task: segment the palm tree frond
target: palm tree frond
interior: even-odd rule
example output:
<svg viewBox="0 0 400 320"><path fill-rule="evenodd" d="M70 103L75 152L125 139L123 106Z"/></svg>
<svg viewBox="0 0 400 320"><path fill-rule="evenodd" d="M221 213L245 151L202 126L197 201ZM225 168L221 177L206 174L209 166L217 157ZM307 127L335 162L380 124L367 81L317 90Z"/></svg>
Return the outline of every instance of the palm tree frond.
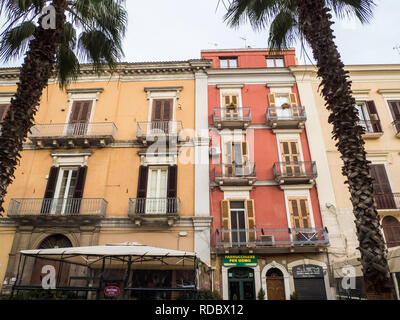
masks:
<svg viewBox="0 0 400 320"><path fill-rule="evenodd" d="M373 10L376 5L374 1L370 0L327 0L327 5L335 12L336 16L342 19L348 17L355 17L362 23L368 23L372 19L373 15Z"/></svg>
<svg viewBox="0 0 400 320"><path fill-rule="evenodd" d="M268 42L270 50L277 51L291 47L299 37L298 22L297 18L294 13L287 10L283 10L277 15L276 15L270 26Z"/></svg>
<svg viewBox="0 0 400 320"><path fill-rule="evenodd" d="M35 24L29 21L25 21L13 28L4 33L0 41L0 59L4 59L6 62L19 57L23 55L28 47L30 39L31 39L36 29Z"/></svg>

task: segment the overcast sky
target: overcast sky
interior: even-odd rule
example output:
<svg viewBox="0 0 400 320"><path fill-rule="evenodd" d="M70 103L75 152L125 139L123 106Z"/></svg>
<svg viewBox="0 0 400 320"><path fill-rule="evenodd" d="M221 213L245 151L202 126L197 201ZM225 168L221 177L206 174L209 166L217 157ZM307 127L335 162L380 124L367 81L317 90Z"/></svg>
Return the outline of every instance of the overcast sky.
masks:
<svg viewBox="0 0 400 320"><path fill-rule="evenodd" d="M149 0L143 1L127 0L127 8L129 16L128 32L124 43L125 61L133 62L146 61L160 61L183 60L195 58L200 58L200 50L208 49L244 48L246 44L255 48L266 48L268 31L256 32L248 25L244 26L237 30L227 27L223 20L225 9L221 4L217 10L217 0ZM363 25L355 21L340 21L334 26L337 44L345 64L379 64L400 63L400 48L397 52L393 47L400 46L400 29L398 25L400 14L400 0L376 0L377 6L374 19L369 25ZM309 60L301 52L300 46L296 46L299 63L304 64L310 64ZM18 65L18 61L11 64Z"/></svg>

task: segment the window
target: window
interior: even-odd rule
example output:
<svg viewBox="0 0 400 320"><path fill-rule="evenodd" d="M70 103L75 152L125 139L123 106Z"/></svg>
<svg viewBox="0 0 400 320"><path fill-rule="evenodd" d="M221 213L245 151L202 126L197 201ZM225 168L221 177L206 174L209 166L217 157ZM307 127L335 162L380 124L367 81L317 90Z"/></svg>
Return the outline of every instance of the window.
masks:
<svg viewBox="0 0 400 320"><path fill-rule="evenodd" d="M235 141L230 141L225 143L224 147L225 165L225 176L230 177L234 177L238 176L249 175L251 168L248 157L248 149L247 142Z"/></svg>
<svg viewBox="0 0 400 320"><path fill-rule="evenodd" d="M280 144L282 164L281 165L282 174L289 177L294 176L298 176L302 175L304 171L302 167L300 150L298 144L297 140L288 140L286 141L281 141Z"/></svg>
<svg viewBox="0 0 400 320"><path fill-rule="evenodd" d="M398 134L400 133L400 100L390 100L392 101L388 101L393 120L394 120L393 124L394 124L396 131L397 135Z"/></svg>
<svg viewBox="0 0 400 320"><path fill-rule="evenodd" d="M244 246L248 244L248 242L256 242L256 230L254 206L254 200L223 200L221 203L221 211L222 215L221 226L223 231L221 235L223 242L229 242L233 245L240 246Z"/></svg>
<svg viewBox="0 0 400 320"><path fill-rule="evenodd" d="M220 68L237 68L238 66L238 61L237 57L228 57L226 58L221 58L219 59L220 63Z"/></svg>
<svg viewBox="0 0 400 320"><path fill-rule="evenodd" d="M266 60L267 67L270 68L284 67L284 58L282 57L267 57Z"/></svg>
<svg viewBox="0 0 400 320"><path fill-rule="evenodd" d="M290 214L292 226L292 228L298 229L307 228L311 228L310 216L309 211L308 205L308 201L307 197L291 197L289 198L288 198Z"/></svg>
<svg viewBox="0 0 400 320"><path fill-rule="evenodd" d="M93 100L86 100L84 101L74 101L72 106L67 133L67 135L85 135L87 132L89 122L92 108Z"/></svg>
<svg viewBox="0 0 400 320"><path fill-rule="evenodd" d="M364 127L366 133L381 132L382 132L382 130L374 101L360 101L356 103L356 108L358 111L359 120L359 125L363 127Z"/></svg>
<svg viewBox="0 0 400 320"><path fill-rule="evenodd" d="M387 173L386 169L384 164L371 164L370 169L371 175L373 179L373 185L374 197L377 203L378 209L396 209L396 204Z"/></svg>

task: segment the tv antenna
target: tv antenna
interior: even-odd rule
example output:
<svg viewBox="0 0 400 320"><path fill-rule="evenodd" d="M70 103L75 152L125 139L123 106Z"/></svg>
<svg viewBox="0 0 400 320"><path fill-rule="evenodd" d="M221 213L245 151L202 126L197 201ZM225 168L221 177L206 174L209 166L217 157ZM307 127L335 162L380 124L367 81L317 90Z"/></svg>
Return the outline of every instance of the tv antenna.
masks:
<svg viewBox="0 0 400 320"><path fill-rule="evenodd" d="M207 43L215 47L218 47L218 44L216 43L209 42Z"/></svg>
<svg viewBox="0 0 400 320"><path fill-rule="evenodd" d="M247 38L241 37L240 37L245 43L245 48L247 48Z"/></svg>
<svg viewBox="0 0 400 320"><path fill-rule="evenodd" d="M397 50L397 51L400 55L400 45L396 45L398 46L393 47L393 50Z"/></svg>

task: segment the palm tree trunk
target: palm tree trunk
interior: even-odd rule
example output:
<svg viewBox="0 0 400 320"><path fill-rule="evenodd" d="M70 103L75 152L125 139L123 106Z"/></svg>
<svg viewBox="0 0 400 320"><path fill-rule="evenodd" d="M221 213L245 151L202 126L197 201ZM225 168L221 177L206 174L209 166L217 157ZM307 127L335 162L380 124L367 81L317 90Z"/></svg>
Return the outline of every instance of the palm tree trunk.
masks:
<svg viewBox="0 0 400 320"><path fill-rule="evenodd" d="M8 186L14 177L14 172L21 156L20 152L27 135L34 123L34 117L37 111L37 106L39 105L43 90L47 85L49 79L52 75L54 69L56 48L61 43L64 31L64 25L66 20L65 13L65 9L67 6L67 0L53 0L52 4L56 10L56 29L43 29L41 25L42 18L39 19L39 24L34 34L34 38L30 42L29 48L20 72L20 76L16 93L12 99L10 107L2 125L0 140L0 212L4 212L3 205Z"/></svg>
<svg viewBox="0 0 400 320"><path fill-rule="evenodd" d="M390 273L387 260L387 252L381 230L380 221L373 195L372 178L370 174L370 163L367 159L362 136L364 129L358 125L358 114L355 107L355 100L352 96L351 85L334 41L330 10L326 8L324 0L296 0L299 15L300 27L312 49L318 68L318 75L321 79L322 93L325 99L327 109L331 112L328 121L333 124L333 137L337 142L337 146L344 164L341 171L347 178L354 213L358 239L360 244L361 260L368 299L393 299L392 284L390 278Z"/></svg>

